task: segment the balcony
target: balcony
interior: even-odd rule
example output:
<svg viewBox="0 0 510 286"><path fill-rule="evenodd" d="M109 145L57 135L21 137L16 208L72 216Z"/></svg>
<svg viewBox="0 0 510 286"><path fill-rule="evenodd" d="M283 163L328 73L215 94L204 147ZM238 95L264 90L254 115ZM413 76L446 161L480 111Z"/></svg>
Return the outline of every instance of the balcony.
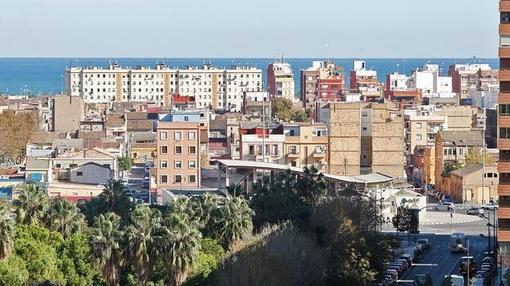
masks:
<svg viewBox="0 0 510 286"><path fill-rule="evenodd" d="M499 2L499 11L502 12L510 12L510 1L504 1L504 0Z"/></svg>
<svg viewBox="0 0 510 286"><path fill-rule="evenodd" d="M503 242L510 242L510 230L508 230L500 228L498 231L498 241Z"/></svg>
<svg viewBox="0 0 510 286"><path fill-rule="evenodd" d="M500 47L499 50L499 57L502 58L510 58L510 47Z"/></svg>
<svg viewBox="0 0 510 286"><path fill-rule="evenodd" d="M500 24L499 27L499 34L503 36L508 35L510 35L510 24Z"/></svg>
<svg viewBox="0 0 510 286"><path fill-rule="evenodd" d="M501 207L501 205L497 211L498 218L510 218L510 208L506 207Z"/></svg>
<svg viewBox="0 0 510 286"><path fill-rule="evenodd" d="M288 158L300 158L300 154L297 152L289 152L287 155Z"/></svg>
<svg viewBox="0 0 510 286"><path fill-rule="evenodd" d="M510 139L498 139L497 145L498 149L503 150L510 150Z"/></svg>
<svg viewBox="0 0 510 286"><path fill-rule="evenodd" d="M506 161L499 161L498 164L498 172L501 173L510 173L510 162Z"/></svg>
<svg viewBox="0 0 510 286"><path fill-rule="evenodd" d="M499 72L499 77L500 81L510 81L510 69L500 69Z"/></svg>
<svg viewBox="0 0 510 286"><path fill-rule="evenodd" d="M499 184L498 187L498 195L501 195L510 196L510 183L509 185L505 184Z"/></svg>
<svg viewBox="0 0 510 286"><path fill-rule="evenodd" d="M510 104L510 93L506 93L502 92L501 94L500 92L498 99L498 103L506 103Z"/></svg>

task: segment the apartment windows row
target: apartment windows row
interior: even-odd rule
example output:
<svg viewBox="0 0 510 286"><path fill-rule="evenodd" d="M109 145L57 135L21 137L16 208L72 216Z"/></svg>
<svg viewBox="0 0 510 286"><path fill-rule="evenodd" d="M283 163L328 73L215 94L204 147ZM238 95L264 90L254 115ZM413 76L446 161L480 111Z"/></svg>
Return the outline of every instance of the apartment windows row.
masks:
<svg viewBox="0 0 510 286"><path fill-rule="evenodd" d="M182 183L186 181L186 176L180 175L174 175L172 184L173 183ZM187 182L190 183L196 183L197 181L196 175L188 175L187 178ZM170 177L167 175L160 175L160 183L163 184L169 183L168 177Z"/></svg>
<svg viewBox="0 0 510 286"><path fill-rule="evenodd" d="M183 161L181 160L175 160L174 163L174 168L177 169L182 169L183 167ZM192 160L191 160L189 161L188 162L188 169L196 169L197 166L196 161ZM168 167L168 160L161 160L160 163L160 168L163 169L167 169Z"/></svg>
<svg viewBox="0 0 510 286"><path fill-rule="evenodd" d="M183 154L183 147L181 146L174 146L174 154L178 155ZM196 154L196 146L189 146L188 149L188 154ZM160 154L168 154L168 146L161 146L160 150Z"/></svg>
<svg viewBox="0 0 510 286"><path fill-rule="evenodd" d="M266 154L264 155L275 155L273 156L279 155L279 148L277 144L269 145L271 144L266 144L265 151ZM262 155L263 151L263 146L261 145L249 145L249 155Z"/></svg>
<svg viewBox="0 0 510 286"><path fill-rule="evenodd" d="M185 135L185 132L179 131L174 131L173 138L175 141L179 141L184 140L183 137L183 132ZM187 135L188 140L196 140L196 131L189 131L188 130ZM166 131L161 131L160 134L160 139L163 140L168 140L168 132ZM188 121L188 119L185 115L184 121Z"/></svg>
<svg viewBox="0 0 510 286"><path fill-rule="evenodd" d="M451 155L449 156L456 155L457 155L457 149L459 155L464 155L464 148L446 147L445 147L443 151L444 156L445 155Z"/></svg>

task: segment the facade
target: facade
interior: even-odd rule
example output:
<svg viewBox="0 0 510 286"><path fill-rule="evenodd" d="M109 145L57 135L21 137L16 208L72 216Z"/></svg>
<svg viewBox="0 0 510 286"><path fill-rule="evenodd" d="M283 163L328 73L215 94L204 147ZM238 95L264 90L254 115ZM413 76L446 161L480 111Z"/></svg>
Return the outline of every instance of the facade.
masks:
<svg viewBox="0 0 510 286"><path fill-rule="evenodd" d="M402 112L394 108L393 104L385 103L380 104L376 103L357 102L353 103L341 102L343 103L330 103L320 112L320 120L328 125L329 139L328 159L329 173L337 175L358 175L366 173L380 172L395 177L404 177L404 124Z"/></svg>
<svg viewBox="0 0 510 286"><path fill-rule="evenodd" d="M52 98L52 130L55 132L70 132L75 131L80 129L80 122L85 119L85 114L84 104L82 98L75 96L56 96Z"/></svg>
<svg viewBox="0 0 510 286"><path fill-rule="evenodd" d="M109 168L111 171L111 175L110 179L116 179L118 172L118 165L117 156L101 148L95 147L72 153L65 154L52 159L53 175L56 180L70 181L72 170L78 167L90 163L94 163Z"/></svg>
<svg viewBox="0 0 510 286"><path fill-rule="evenodd" d="M500 0L499 4L500 16L500 23L499 27L500 41L499 51L500 63L499 79L500 83L500 92L498 100L499 105L498 122L498 139L497 144L499 151L499 163L498 165L499 179L498 191L499 199L498 198L499 208L497 213L498 217L498 239L503 262L506 267L510 266L510 116L510 20L510 1L506 0Z"/></svg>
<svg viewBox="0 0 510 286"><path fill-rule="evenodd" d="M473 164L450 172L450 175L444 178L442 184L442 192L448 195L450 195L454 202L464 202L470 204L486 204L491 200L495 200L497 195L498 179L497 165L485 165L485 176L484 173L484 167L480 164Z"/></svg>
<svg viewBox="0 0 510 286"><path fill-rule="evenodd" d="M453 92L460 94L460 98L467 98L470 89L475 89L484 82L490 82L490 78L493 78L493 73L491 73L491 67L487 64L454 64L449 67L448 75L452 78L452 88ZM497 83L497 76L495 76L494 83Z"/></svg>
<svg viewBox="0 0 510 286"><path fill-rule="evenodd" d="M285 162L287 165L301 168L306 167L314 167L321 172L327 172L328 152L328 139L327 126L322 123L292 123L288 124L284 124L285 144Z"/></svg>
<svg viewBox="0 0 510 286"><path fill-rule="evenodd" d="M421 91L415 88L410 88L410 83L411 79L404 74L400 74L396 72L387 75L386 82L385 97L390 100L399 104L402 109L415 106L421 103L422 96Z"/></svg>
<svg viewBox="0 0 510 286"><path fill-rule="evenodd" d="M111 168L92 162L90 162L70 169L70 182L74 183L85 184L94 184L92 185L104 184L113 177L113 172Z"/></svg>
<svg viewBox="0 0 510 286"><path fill-rule="evenodd" d="M307 69L301 71L301 100L305 108L313 106L315 101L319 100L328 101L338 101L342 100L344 85L344 79L343 68L336 66L332 61L313 61L312 66Z"/></svg>
<svg viewBox="0 0 510 286"><path fill-rule="evenodd" d="M280 60L269 64L267 71L268 89L271 98L283 97L288 99L294 102L295 98L294 81L292 68L290 64L283 61L284 60Z"/></svg>
<svg viewBox="0 0 510 286"><path fill-rule="evenodd" d="M443 172L448 165L452 166L457 163L463 165L465 162L465 157L470 149L481 150L483 144L482 133L479 131L439 131L435 138L435 173L436 189L443 191L442 190L442 182L444 178L444 174Z"/></svg>
<svg viewBox="0 0 510 286"><path fill-rule="evenodd" d="M453 97L454 95L452 88L452 78L449 76L441 76L439 65L435 64L425 64L422 69L416 69L413 73L411 83L412 83L411 87L422 91L421 92L423 97Z"/></svg>
<svg viewBox="0 0 510 286"><path fill-rule="evenodd" d="M243 105L242 110L243 114L250 114L255 115L259 117L263 117L263 114L267 119L271 118L271 102L269 99L269 93L264 91L260 91L258 92L244 92L243 97Z"/></svg>
<svg viewBox="0 0 510 286"><path fill-rule="evenodd" d="M285 164L284 148L285 138L283 125L264 126L260 123L241 123L239 129L240 138L239 139L239 148L240 160L244 160L262 162L281 164Z"/></svg>
<svg viewBox="0 0 510 286"><path fill-rule="evenodd" d="M262 70L250 67L233 67L228 69L214 67L210 65L205 65L200 68L190 67L182 69L170 68L163 64L157 64L155 68L142 67L134 68L123 68L116 64L111 64L108 68L92 67L74 67L66 69L66 91L73 96L79 96L87 103L138 102L147 102L170 107L173 94L178 94L182 96L192 96L195 100L196 107L237 111L241 111L242 91L258 91L262 89Z"/></svg>
<svg viewBox="0 0 510 286"><path fill-rule="evenodd" d="M367 69L365 61L354 61L353 68L350 73L350 91L356 93L360 93L363 100L368 102L372 102L377 101L383 97L384 93L384 88L382 84L378 80L377 75L377 71L371 69Z"/></svg>
<svg viewBox="0 0 510 286"><path fill-rule="evenodd" d="M417 186L430 185L435 185L435 146L425 146L419 145L414 148L412 159L412 177L414 182Z"/></svg>
<svg viewBox="0 0 510 286"><path fill-rule="evenodd" d="M159 121L157 128L157 157L155 161L155 166L156 182L158 193L165 189L198 189L200 186L200 138L201 134L200 129L200 125L196 122L171 122Z"/></svg>

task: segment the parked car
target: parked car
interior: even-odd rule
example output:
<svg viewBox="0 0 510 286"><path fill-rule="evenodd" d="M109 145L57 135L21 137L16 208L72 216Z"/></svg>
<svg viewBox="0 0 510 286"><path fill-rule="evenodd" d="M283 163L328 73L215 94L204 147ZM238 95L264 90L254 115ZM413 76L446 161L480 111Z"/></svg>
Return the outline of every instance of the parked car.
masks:
<svg viewBox="0 0 510 286"><path fill-rule="evenodd" d="M481 207L484 209L489 210L493 210L498 209L498 204L492 203L488 203L490 204L485 204Z"/></svg>
<svg viewBox="0 0 510 286"><path fill-rule="evenodd" d="M412 263L414 260L414 255L409 253L405 253L401 255L401 258L406 259L409 265L412 265Z"/></svg>
<svg viewBox="0 0 510 286"><path fill-rule="evenodd" d="M426 275L424 274L416 274L413 281L413 285L416 286L424 286L426 282Z"/></svg>
<svg viewBox="0 0 510 286"><path fill-rule="evenodd" d="M466 210L466 215L473 215L480 216L484 214L484 212L482 208L474 207L472 207Z"/></svg>
<svg viewBox="0 0 510 286"><path fill-rule="evenodd" d="M430 249L431 246L428 240L429 239L422 238L420 239L418 239L417 242L418 244L422 245L423 249L426 250Z"/></svg>
<svg viewBox="0 0 510 286"><path fill-rule="evenodd" d="M437 211L450 211L455 210L455 204L451 202L442 202L438 204L437 204L435 208L433 208Z"/></svg>

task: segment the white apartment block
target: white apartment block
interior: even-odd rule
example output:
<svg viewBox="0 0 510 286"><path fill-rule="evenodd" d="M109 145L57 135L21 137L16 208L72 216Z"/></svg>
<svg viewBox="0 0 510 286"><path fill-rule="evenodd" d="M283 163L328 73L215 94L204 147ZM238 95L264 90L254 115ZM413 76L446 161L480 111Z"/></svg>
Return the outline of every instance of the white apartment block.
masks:
<svg viewBox="0 0 510 286"><path fill-rule="evenodd" d="M452 78L448 76L440 76L440 72L438 64L426 64L422 70L418 70L418 69L413 72L411 83L412 88L420 89L424 97L453 97L454 95L452 88Z"/></svg>
<svg viewBox="0 0 510 286"><path fill-rule="evenodd" d="M146 102L158 104L164 106L169 106L173 94L195 97L197 108L208 108L235 111L241 111L242 95L244 91L262 91L262 70L251 67L242 67L238 66L227 69L206 65L200 68L196 67L189 67L182 69L169 67L163 64L158 64L153 68L144 67L130 68L123 68L116 64L111 64L107 68L95 67L74 67L66 69L66 92L74 96L81 96L85 103L134 102Z"/></svg>

